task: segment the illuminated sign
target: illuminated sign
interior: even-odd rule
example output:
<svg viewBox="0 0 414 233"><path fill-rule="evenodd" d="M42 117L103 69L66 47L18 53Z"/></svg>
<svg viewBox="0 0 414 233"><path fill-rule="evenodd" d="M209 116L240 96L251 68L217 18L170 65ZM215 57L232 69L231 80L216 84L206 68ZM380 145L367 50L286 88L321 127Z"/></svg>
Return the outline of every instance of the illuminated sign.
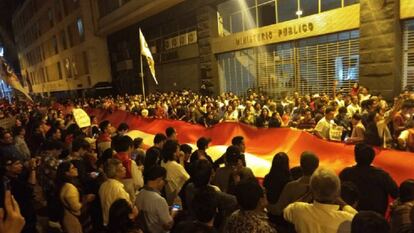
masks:
<svg viewBox="0 0 414 233"><path fill-rule="evenodd" d="M287 26L283 28L257 33L252 34L243 36L235 39L235 43L237 46L258 42L264 42L273 40L275 36L276 37L281 38L296 35L303 34L308 32L312 32L314 29L314 24L311 22L308 23L298 24L297 25Z"/></svg>
<svg viewBox="0 0 414 233"><path fill-rule="evenodd" d="M312 37L326 34L355 29L359 27L360 19L359 21L360 4L353 4L353 5L328 11L322 13L304 17L297 19L270 25L224 36L213 38L211 43L212 49L215 54L266 45Z"/></svg>

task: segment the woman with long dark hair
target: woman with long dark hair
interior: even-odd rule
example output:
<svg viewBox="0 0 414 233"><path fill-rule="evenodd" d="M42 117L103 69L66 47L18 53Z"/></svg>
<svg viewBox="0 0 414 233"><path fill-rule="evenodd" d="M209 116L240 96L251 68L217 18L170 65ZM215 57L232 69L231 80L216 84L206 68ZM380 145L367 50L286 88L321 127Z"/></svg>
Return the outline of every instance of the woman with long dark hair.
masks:
<svg viewBox="0 0 414 233"><path fill-rule="evenodd" d="M80 200L80 194L77 185L78 169L70 162L64 162L59 165L57 170L56 179L56 186L57 194L61 203L63 207L63 216L62 223L65 231L69 233L82 233L82 227L78 219L81 213L82 204Z"/></svg>
<svg viewBox="0 0 414 233"><path fill-rule="evenodd" d="M270 206L276 204L283 189L286 184L292 180L292 179L289 167L289 158L287 154L283 152L278 152L274 157L272 162L272 166L268 174L265 176L263 185L266 190L266 195ZM276 221L276 217L269 215L271 221Z"/></svg>
<svg viewBox="0 0 414 233"><path fill-rule="evenodd" d="M60 164L57 170L56 177L56 186L57 194L61 203L63 207L63 213L62 222L65 232L70 233L83 233L82 225L79 219L81 215L81 211L83 206L86 202L90 202L94 200L94 195L87 195L83 202L81 200L81 196L78 187L78 183L77 179L78 175L78 171L72 162L67 161Z"/></svg>
<svg viewBox="0 0 414 233"><path fill-rule="evenodd" d="M269 203L272 204L276 203L284 187L288 182L292 180L289 167L289 159L287 154L283 152L278 152L274 157L272 162L272 166L269 172L264 179L264 186L266 189L267 198Z"/></svg>
<svg viewBox="0 0 414 233"><path fill-rule="evenodd" d="M138 215L138 211L136 208L132 208L130 203L124 199L117 199L111 206L109 210L109 219L107 227L108 227L108 232L113 233L143 233L136 224L135 221Z"/></svg>
<svg viewBox="0 0 414 233"><path fill-rule="evenodd" d="M269 110L265 107L263 107L259 116L257 117L256 118L256 126L262 128L268 128L269 121L270 119Z"/></svg>

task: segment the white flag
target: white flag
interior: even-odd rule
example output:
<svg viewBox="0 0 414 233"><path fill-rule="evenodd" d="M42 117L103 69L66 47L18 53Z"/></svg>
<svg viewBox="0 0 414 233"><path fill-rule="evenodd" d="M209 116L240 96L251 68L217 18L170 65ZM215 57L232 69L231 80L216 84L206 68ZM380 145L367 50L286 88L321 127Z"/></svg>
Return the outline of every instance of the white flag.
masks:
<svg viewBox="0 0 414 233"><path fill-rule="evenodd" d="M155 65L154 60L152 56L151 52L145 39L141 30L140 28L139 30L140 49L141 56L145 56L152 75L156 84L158 85L158 82L155 75Z"/></svg>
<svg viewBox="0 0 414 233"><path fill-rule="evenodd" d="M3 80L10 86L16 90L19 91L24 94L27 99L32 102L34 102L33 101L26 89L22 86L18 78L14 72L11 68L2 57L0 60L0 78Z"/></svg>

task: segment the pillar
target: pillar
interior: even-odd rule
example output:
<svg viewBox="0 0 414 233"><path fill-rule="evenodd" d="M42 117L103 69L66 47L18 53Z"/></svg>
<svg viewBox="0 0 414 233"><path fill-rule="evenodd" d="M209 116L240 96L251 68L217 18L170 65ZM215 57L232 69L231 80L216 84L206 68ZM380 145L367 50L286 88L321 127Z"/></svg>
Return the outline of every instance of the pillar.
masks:
<svg viewBox="0 0 414 233"><path fill-rule="evenodd" d="M401 69L402 65L402 37L399 12L400 12L399 0L360 0L360 84L369 88L371 92L379 91L387 100L392 100L393 96L397 95L401 92L402 78L402 73Z"/></svg>

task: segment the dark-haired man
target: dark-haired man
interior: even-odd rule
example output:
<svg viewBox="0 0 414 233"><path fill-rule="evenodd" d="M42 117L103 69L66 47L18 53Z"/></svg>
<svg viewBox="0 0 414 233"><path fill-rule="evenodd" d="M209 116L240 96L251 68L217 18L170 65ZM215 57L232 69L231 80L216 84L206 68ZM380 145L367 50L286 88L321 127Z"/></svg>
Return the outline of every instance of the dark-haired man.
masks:
<svg viewBox="0 0 414 233"><path fill-rule="evenodd" d="M144 169L148 169L153 166L160 165L161 159L161 151L166 141L167 141L167 137L163 134L158 132L155 136L153 141L154 145L147 150L145 155L144 164Z"/></svg>
<svg viewBox="0 0 414 233"><path fill-rule="evenodd" d="M196 219L192 220L181 222L174 227L171 232L174 233L195 233L193 232L202 233L218 233L214 227L214 221L217 214L217 210L218 206L217 199L214 191L203 190L196 192L194 197L192 201L192 208L195 218Z"/></svg>
<svg viewBox="0 0 414 233"><path fill-rule="evenodd" d="M30 160L28 169L25 169L23 165L21 160L14 154L0 154L0 170L4 175L3 179L7 179L9 182L11 194L12 194L20 208L21 213L25 220L25 224L22 233L31 233L36 232L36 222L37 222L35 209L34 206L34 198L33 187L36 183L36 168L37 164L34 160Z"/></svg>
<svg viewBox="0 0 414 233"><path fill-rule="evenodd" d="M170 212L166 199L161 196L161 191L164 187L166 183L167 172L165 168L158 166L154 166L144 171L144 179L145 185L138 195L136 201L137 206L140 211L144 211L145 215L145 219L147 224L148 230L151 232L163 233L167 232L171 229L174 224L173 216L174 217L176 213L175 211Z"/></svg>
<svg viewBox="0 0 414 233"><path fill-rule="evenodd" d="M377 213L372 211L361 211L355 215L352 221L351 229L351 233L389 233L390 231L390 227L387 221L384 217Z"/></svg>
<svg viewBox="0 0 414 233"><path fill-rule="evenodd" d="M274 206L269 206L269 210L272 214L277 216L281 216L283 211L285 207L301 198L310 190L309 186L310 178L319 165L319 160L317 156L311 152L304 151L301 155L300 162L300 166L303 172L303 176L297 180L292 181L286 184L282 191L278 201Z"/></svg>
<svg viewBox="0 0 414 233"><path fill-rule="evenodd" d="M111 148L111 141L112 141L111 137L114 130L110 122L106 120L100 123L99 126L101 133L97 139L97 144L98 154L100 155L107 149Z"/></svg>
<svg viewBox="0 0 414 233"><path fill-rule="evenodd" d="M346 168L341 172L339 176L342 182L349 181L354 183L358 187L360 194L360 198L358 206L358 210L372 210L384 216L388 205L388 197L390 196L394 198L398 197L398 187L396 183L388 173L381 169L370 165L375 157L375 152L373 148L363 143L356 145L354 150L356 165L351 167Z"/></svg>
<svg viewBox="0 0 414 233"><path fill-rule="evenodd" d="M121 123L120 123L117 129L115 134L112 138L111 146L114 147L114 145L118 139L119 140L122 137L127 133L129 129L129 125L127 123L123 122Z"/></svg>
<svg viewBox="0 0 414 233"><path fill-rule="evenodd" d="M175 129L176 128L171 127L167 127L165 132L168 140L177 140L177 133Z"/></svg>
<svg viewBox="0 0 414 233"><path fill-rule="evenodd" d="M241 154L243 165L244 166L246 166L246 162L244 153L245 153L246 146L244 141L244 137L242 136L236 136L232 138L232 145L235 146L239 147ZM227 154L223 154L220 158L215 161L214 162L214 168L219 168L221 164L225 164L226 163L225 156Z"/></svg>
<svg viewBox="0 0 414 233"><path fill-rule="evenodd" d="M270 224L263 209L266 207L267 203L262 187L256 182L252 181L244 181L236 185L235 191L236 197L241 209L236 211L227 219L226 229L225 232L232 233L238 233L251 232L255 233L260 232L272 233L276 233L276 230Z"/></svg>
<svg viewBox="0 0 414 233"><path fill-rule="evenodd" d="M318 121L317 125L315 127L315 135L325 140L329 140L330 138L330 133L329 133L332 126L333 125L335 124L333 120L334 118L335 111L334 108L330 107L327 107L325 111L325 117Z"/></svg>
<svg viewBox="0 0 414 233"><path fill-rule="evenodd" d="M131 159L131 152L133 148L133 140L128 136L120 136L115 142L114 148L117 154L113 157L121 161L123 165L126 169L126 174L122 181L125 187L125 190L130 194L130 198L133 203L135 200L135 195L136 191L143 186L143 180L141 171L138 168L135 161Z"/></svg>
<svg viewBox="0 0 414 233"><path fill-rule="evenodd" d="M1 132L0 133L0 153L3 154L10 154L14 156L23 162L24 162L26 158L21 154L15 145L13 137L10 131L3 131Z"/></svg>
<svg viewBox="0 0 414 233"><path fill-rule="evenodd" d="M212 158L208 155L206 151L208 148L208 146L212 139L204 137L200 137L197 141L197 147L198 149L192 153L192 154L190 157L190 163L192 163L198 160L202 159L207 160L211 163L213 164Z"/></svg>
<svg viewBox="0 0 414 233"><path fill-rule="evenodd" d="M243 161L241 153L240 148L236 146L229 146L226 151L225 160L226 158L226 163L225 167L218 168L216 171L216 174L212 183L218 186L222 191L230 194L234 194L235 190L235 185L239 182L245 180L255 180L255 176L250 168L243 166Z"/></svg>
<svg viewBox="0 0 414 233"><path fill-rule="evenodd" d="M237 207L237 201L235 196L225 193L219 190L219 188L210 184L211 179L214 171L212 165L208 161L204 160L197 160L193 165L193 172L191 175L191 183L189 183L185 189L185 199L186 205L190 210L190 214L196 214L193 204L194 195L198 192L212 192L215 197L217 202L218 214L215 220L215 225L219 230L223 225L224 221Z"/></svg>

